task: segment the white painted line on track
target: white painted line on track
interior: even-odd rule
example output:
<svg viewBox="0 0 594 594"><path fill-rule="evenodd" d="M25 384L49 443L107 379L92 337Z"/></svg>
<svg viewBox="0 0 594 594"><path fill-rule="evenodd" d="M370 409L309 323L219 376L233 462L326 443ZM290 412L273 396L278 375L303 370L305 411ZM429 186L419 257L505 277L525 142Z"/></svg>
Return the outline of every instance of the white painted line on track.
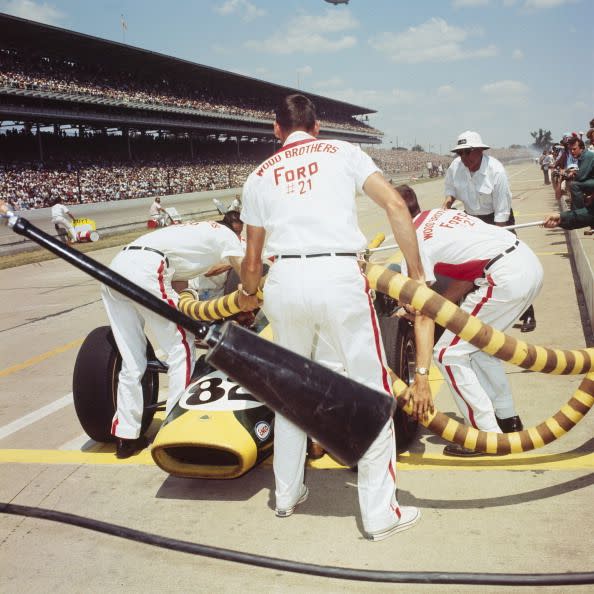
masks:
<svg viewBox="0 0 594 594"><path fill-rule="evenodd" d="M27 414L20 418L0 428L0 440L38 421L59 410L73 403L73 394L70 393L65 396L37 410Z"/></svg>
<svg viewBox="0 0 594 594"><path fill-rule="evenodd" d="M97 451L101 449L104 444L98 443L92 440L87 434L83 433L75 438L65 443L58 447L58 450L65 451Z"/></svg>

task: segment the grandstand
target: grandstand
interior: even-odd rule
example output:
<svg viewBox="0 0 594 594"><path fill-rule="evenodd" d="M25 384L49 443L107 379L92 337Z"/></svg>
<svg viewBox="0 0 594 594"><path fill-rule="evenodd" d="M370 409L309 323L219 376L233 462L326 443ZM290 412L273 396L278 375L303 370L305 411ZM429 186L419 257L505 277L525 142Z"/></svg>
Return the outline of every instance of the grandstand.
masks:
<svg viewBox="0 0 594 594"><path fill-rule="evenodd" d="M0 13L0 161L4 166L4 189L0 191L0 197L16 201L24 208L47 206L53 195L67 187L66 201L83 202L110 199L105 193L97 193L115 178L123 182L107 191L112 200L164 192L191 191L241 185L250 166L276 150L272 129L273 108L281 97L298 90L138 48ZM359 120L375 110L311 94L316 104L321 122L320 137L331 137L364 144L380 144L382 133ZM13 189L15 177L29 180L16 196L15 190L5 188L9 175ZM175 187L172 181L181 169L185 182ZM60 190L51 181L59 176Z"/></svg>

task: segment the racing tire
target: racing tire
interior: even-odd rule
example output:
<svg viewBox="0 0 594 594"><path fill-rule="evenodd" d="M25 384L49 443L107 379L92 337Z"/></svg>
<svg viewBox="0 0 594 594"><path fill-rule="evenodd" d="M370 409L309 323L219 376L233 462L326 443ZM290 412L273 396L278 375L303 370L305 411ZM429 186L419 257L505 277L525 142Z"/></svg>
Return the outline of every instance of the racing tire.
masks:
<svg viewBox="0 0 594 594"><path fill-rule="evenodd" d="M77 355L73 375L73 397L76 414L83 429L88 436L98 442L111 442L116 440L111 434L111 427L117 404L117 392L118 378L122 360L110 327L102 326L93 330L85 339ZM158 372L148 369L141 380L144 400L144 410L141 428L142 436L154 418L159 389ZM147 360L157 359L152 345L147 340Z"/></svg>
<svg viewBox="0 0 594 594"><path fill-rule="evenodd" d="M379 316L380 331L388 365L408 386L414 379L416 363L416 349L413 326L408 320L383 316ZM418 429L418 421L397 407L394 417L397 452L406 451L416 436Z"/></svg>

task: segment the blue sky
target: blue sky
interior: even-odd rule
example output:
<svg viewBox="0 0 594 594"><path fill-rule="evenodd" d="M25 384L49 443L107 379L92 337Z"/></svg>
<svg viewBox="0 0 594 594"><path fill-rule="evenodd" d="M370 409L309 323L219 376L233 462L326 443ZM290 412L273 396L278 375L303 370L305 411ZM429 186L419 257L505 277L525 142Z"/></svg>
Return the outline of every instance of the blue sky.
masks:
<svg viewBox="0 0 594 594"><path fill-rule="evenodd" d="M99 0L0 0L0 11L120 42L123 38L121 14L126 21L125 43L360 105L379 111L369 121L385 133L385 146L412 146L416 141L426 149L445 152L454 145L458 134L467 129L478 130L486 143L494 147L531 143L530 131L543 127L551 130L556 140L566 131L585 131L594 113L594 54L591 40L594 0L418 0L414 2L391 0L350 0L348 5L334 6L322 0Z"/></svg>

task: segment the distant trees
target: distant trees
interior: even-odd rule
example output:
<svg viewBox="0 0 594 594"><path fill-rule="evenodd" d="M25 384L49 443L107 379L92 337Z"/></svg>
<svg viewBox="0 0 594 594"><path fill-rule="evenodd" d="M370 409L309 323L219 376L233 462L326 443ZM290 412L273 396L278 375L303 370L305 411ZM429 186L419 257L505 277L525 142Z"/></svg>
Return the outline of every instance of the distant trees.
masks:
<svg viewBox="0 0 594 594"><path fill-rule="evenodd" d="M409 150L405 147L399 146L397 147L392 147L391 150L401 151L405 151Z"/></svg>
<svg viewBox="0 0 594 594"><path fill-rule="evenodd" d="M553 143L551 131L547 130L539 129L538 131L534 131L530 133L534 141L532 145L535 149L543 150L549 148Z"/></svg>
<svg viewBox="0 0 594 594"><path fill-rule="evenodd" d="M517 144L513 144L508 147L511 149L521 149L526 148L524 147L526 146Z"/></svg>
<svg viewBox="0 0 594 594"><path fill-rule="evenodd" d="M425 152L423 147L419 144L414 144L416 145L412 146L410 150L412 151L419 152Z"/></svg>

